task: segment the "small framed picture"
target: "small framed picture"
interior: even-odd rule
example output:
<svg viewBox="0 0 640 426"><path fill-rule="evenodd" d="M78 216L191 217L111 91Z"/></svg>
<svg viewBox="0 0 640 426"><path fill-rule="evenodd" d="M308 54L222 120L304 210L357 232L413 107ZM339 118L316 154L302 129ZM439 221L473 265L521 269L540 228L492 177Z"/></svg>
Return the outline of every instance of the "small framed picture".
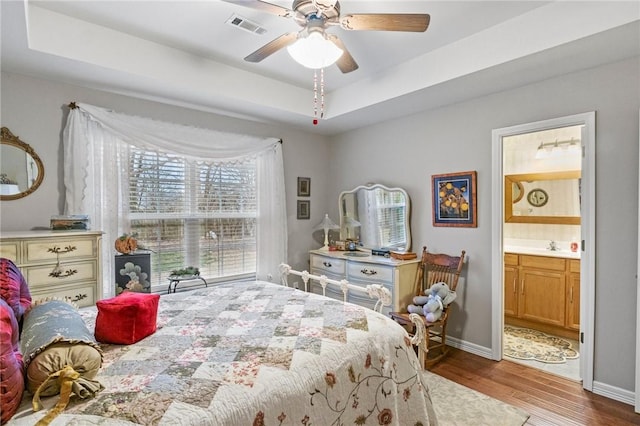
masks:
<svg viewBox="0 0 640 426"><path fill-rule="evenodd" d="M297 219L310 219L310 201L308 200L298 200L297 203Z"/></svg>
<svg viewBox="0 0 640 426"><path fill-rule="evenodd" d="M310 178L308 177L298 177L297 195L300 196L306 197L310 196Z"/></svg>
<svg viewBox="0 0 640 426"><path fill-rule="evenodd" d="M448 227L477 227L476 188L476 177L477 173L474 171L443 174L432 176L433 212L433 226Z"/></svg>

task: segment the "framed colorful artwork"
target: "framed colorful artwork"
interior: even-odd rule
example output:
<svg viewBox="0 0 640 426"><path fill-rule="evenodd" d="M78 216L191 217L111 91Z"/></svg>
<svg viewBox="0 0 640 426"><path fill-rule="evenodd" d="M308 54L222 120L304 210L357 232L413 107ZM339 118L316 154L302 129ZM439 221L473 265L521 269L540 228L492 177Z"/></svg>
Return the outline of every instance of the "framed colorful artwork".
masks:
<svg viewBox="0 0 640 426"><path fill-rule="evenodd" d="M433 211L433 226L446 227L477 227L476 171L432 175Z"/></svg>
<svg viewBox="0 0 640 426"><path fill-rule="evenodd" d="M308 177L298 177L298 180L297 195L306 197L310 196L310 178Z"/></svg>

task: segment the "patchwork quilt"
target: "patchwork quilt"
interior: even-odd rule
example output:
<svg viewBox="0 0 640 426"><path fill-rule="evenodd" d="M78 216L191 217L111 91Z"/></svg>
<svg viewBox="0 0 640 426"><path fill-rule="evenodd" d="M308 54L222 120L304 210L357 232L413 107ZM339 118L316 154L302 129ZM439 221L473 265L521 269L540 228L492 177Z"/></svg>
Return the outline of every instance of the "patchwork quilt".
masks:
<svg viewBox="0 0 640 426"><path fill-rule="evenodd" d="M158 305L157 332L132 345L103 345L103 366L96 378L105 388L89 401L73 398L66 410L51 424L226 425L437 425L428 390L422 380L419 364L405 331L392 320L369 309L271 283L253 281L228 283L192 291L163 295ZM47 409L33 413L30 407L32 394L26 393L21 408L9 424L33 424L46 413ZM96 308L81 308L81 313L90 330L94 329ZM55 404L56 397L51 397L48 407Z"/></svg>

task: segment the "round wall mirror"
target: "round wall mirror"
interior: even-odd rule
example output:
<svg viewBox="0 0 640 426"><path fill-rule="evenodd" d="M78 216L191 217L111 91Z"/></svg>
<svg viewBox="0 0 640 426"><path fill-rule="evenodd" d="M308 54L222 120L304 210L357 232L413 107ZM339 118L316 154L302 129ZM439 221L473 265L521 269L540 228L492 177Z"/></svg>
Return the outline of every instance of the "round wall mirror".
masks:
<svg viewBox="0 0 640 426"><path fill-rule="evenodd" d="M1 127L1 133L0 156L1 161L0 168L0 200L2 201L18 199L24 197L33 192L39 187L43 180L44 176L44 167L40 158L35 152L32 147L15 136L11 132L7 127Z"/></svg>

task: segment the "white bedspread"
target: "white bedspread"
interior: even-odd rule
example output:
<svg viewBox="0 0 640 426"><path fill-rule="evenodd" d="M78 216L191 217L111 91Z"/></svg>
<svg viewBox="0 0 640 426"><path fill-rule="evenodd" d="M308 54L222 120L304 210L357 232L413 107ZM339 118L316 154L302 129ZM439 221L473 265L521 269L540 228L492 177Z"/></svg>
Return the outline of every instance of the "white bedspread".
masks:
<svg viewBox="0 0 640 426"><path fill-rule="evenodd" d="M236 282L193 291L161 296L156 333L130 346L102 345L105 361L97 378L106 388L92 400L73 399L65 411L52 424L96 425L101 424L188 425L437 425L428 391L423 383L418 361L404 330L392 320L368 309L266 282ZM11 421L12 425L34 424L47 410L33 413L30 408L31 395L26 395L21 410ZM95 308L84 308L81 313L92 331L95 318ZM44 403L50 407L56 402L55 396Z"/></svg>

